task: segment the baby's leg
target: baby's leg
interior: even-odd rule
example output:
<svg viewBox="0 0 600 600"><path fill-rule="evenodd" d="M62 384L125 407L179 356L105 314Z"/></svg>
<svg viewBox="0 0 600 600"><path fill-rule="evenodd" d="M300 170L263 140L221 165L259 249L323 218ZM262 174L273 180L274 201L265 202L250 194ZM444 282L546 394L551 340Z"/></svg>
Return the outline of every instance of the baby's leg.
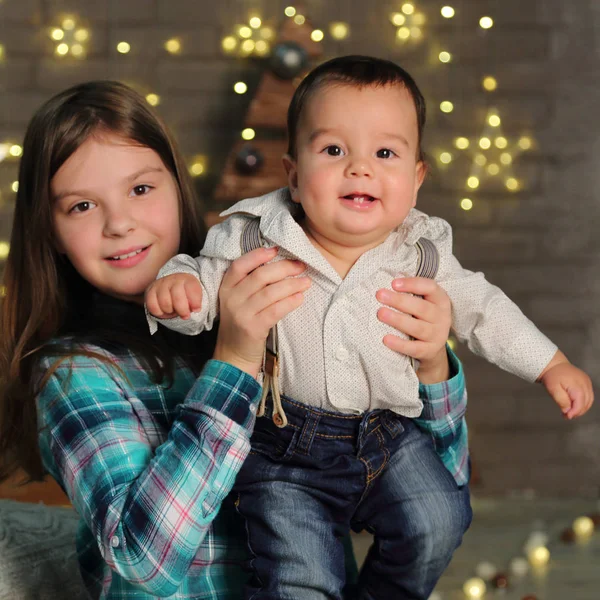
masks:
<svg viewBox="0 0 600 600"><path fill-rule="evenodd" d="M346 579L344 555L344 538L348 535L350 519L363 492L364 469L355 456L353 442L360 418L341 419L341 430L337 419L317 410L283 401L289 424L283 429L277 428L268 417L258 419L252 439L253 449L236 480L234 491L238 493L238 510L245 519L249 545L252 557L250 563L252 575L244 598L255 600L341 600Z"/></svg>
<svg viewBox="0 0 600 600"><path fill-rule="evenodd" d="M375 439L370 440L371 450L376 453L376 444L386 448L389 453L389 460L362 501L353 521L353 528L371 530L375 539L359 578L359 592L357 598L361 600L427 600L470 524L472 516L468 486L459 487L434 450L430 437L418 429L410 419L400 418L387 413L388 427L382 427ZM392 437L391 432L399 423L403 430ZM366 443L362 451L367 454L368 448Z"/></svg>

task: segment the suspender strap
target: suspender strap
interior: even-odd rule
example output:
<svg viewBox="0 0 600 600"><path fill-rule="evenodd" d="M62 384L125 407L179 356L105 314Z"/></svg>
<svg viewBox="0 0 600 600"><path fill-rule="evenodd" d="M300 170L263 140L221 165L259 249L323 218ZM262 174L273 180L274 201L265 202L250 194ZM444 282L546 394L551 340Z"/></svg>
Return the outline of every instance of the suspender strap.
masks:
<svg viewBox="0 0 600 600"><path fill-rule="evenodd" d="M276 324L270 331L267 338L263 366L264 378L262 395L257 416L265 416L266 400L271 391L273 406L273 422L279 427L285 427L288 422L282 406L279 385L279 358L277 344L277 329ZM415 246L418 253L418 262L415 276L435 279L439 268L439 252L431 240L422 237L417 240ZM260 230L260 217L249 219L242 232L241 239L241 249L243 254L263 246L263 240ZM413 366L418 369L418 361L411 360Z"/></svg>
<svg viewBox="0 0 600 600"><path fill-rule="evenodd" d="M263 388L257 416L264 416L268 394L271 393L274 408L272 420L279 427L285 427L288 422L281 403L281 396L279 386L279 364L277 336L277 329L276 325L270 329L266 342L265 353L263 361ZM263 239L260 230L260 218L256 217L248 220L242 232L241 239L241 249L243 254L263 246Z"/></svg>

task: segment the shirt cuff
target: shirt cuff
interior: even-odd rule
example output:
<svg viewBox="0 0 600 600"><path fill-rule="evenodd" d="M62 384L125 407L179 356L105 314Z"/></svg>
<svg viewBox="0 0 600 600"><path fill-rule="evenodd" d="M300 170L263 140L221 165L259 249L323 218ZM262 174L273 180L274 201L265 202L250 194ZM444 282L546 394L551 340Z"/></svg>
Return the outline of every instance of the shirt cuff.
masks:
<svg viewBox="0 0 600 600"><path fill-rule="evenodd" d="M260 384L249 374L228 363L211 359L206 364L184 403L183 408L194 409L204 412L209 411L217 411L243 427L248 427L254 420L257 406L262 390Z"/></svg>
<svg viewBox="0 0 600 600"><path fill-rule="evenodd" d="M419 396L421 400L426 400L441 399L447 396L457 394L462 395L465 385L462 363L446 343L447 356L448 356L450 375L447 381L431 384L425 384L419 383Z"/></svg>

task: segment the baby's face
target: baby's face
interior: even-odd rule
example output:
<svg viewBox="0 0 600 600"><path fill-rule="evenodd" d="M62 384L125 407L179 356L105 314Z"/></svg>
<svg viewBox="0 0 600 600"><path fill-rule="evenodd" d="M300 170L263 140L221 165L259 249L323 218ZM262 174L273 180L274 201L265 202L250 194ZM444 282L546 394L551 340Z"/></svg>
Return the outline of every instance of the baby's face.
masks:
<svg viewBox="0 0 600 600"><path fill-rule="evenodd" d="M391 231L403 222L411 208L415 206L417 194L425 173L425 166L418 159L418 131L415 105L410 95L402 85L357 88L345 85L330 85L318 91L309 101L299 125L296 160L288 161L290 188L294 200L302 205L306 216L305 226L313 237L322 238L347 246L360 247L372 247L384 241Z"/></svg>

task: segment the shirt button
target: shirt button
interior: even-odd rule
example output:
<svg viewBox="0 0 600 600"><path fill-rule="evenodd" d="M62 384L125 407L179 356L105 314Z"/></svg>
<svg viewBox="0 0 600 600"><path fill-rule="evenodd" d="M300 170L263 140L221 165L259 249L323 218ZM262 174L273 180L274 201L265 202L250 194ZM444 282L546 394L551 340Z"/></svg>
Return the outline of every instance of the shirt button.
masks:
<svg viewBox="0 0 600 600"><path fill-rule="evenodd" d="M341 346L337 348L335 355L337 359L338 360L343 362L346 361L349 357L349 352L345 347Z"/></svg>
<svg viewBox="0 0 600 600"><path fill-rule="evenodd" d="M110 541L111 546L114 548L118 548L120 545L120 540L118 536L113 536Z"/></svg>

